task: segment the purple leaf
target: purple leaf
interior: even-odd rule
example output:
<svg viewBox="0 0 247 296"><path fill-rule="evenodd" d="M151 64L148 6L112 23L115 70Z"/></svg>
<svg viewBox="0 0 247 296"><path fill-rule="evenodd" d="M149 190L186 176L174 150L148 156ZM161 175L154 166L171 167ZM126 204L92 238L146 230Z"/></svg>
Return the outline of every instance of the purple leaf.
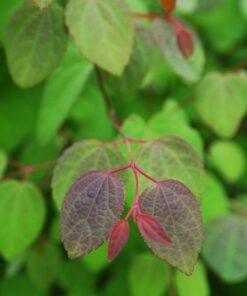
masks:
<svg viewBox="0 0 247 296"><path fill-rule="evenodd" d="M162 226L165 232L171 240L172 244L165 246L156 243L150 239L145 240L154 253L161 258L166 260L170 264L176 267L189 276L193 271L194 265L195 265L202 245L203 235L203 231L202 220L198 202L191 191L183 184L179 181L169 179L171 180L165 180L154 186L145 190L140 197L140 207L143 212L155 218Z"/></svg>
<svg viewBox="0 0 247 296"><path fill-rule="evenodd" d="M171 240L168 236L164 231L161 225L155 219L150 216L146 214L138 214L136 218L136 222L138 226L139 230L144 238L145 239L151 240L159 244L164 246L169 245L173 242Z"/></svg>
<svg viewBox="0 0 247 296"><path fill-rule="evenodd" d="M124 195L124 191L123 184L117 176L105 172L97 171L92 171L81 176L73 185L67 194L62 205L61 220L61 228L62 240L70 258L76 258L85 254L100 246L109 236L110 231L118 219L123 209Z"/></svg>
<svg viewBox="0 0 247 296"><path fill-rule="evenodd" d="M108 255L108 259L109 261L113 261L122 250L125 245L127 242L129 235L129 225L128 221L124 220L121 220L116 223L111 232L109 240Z"/></svg>

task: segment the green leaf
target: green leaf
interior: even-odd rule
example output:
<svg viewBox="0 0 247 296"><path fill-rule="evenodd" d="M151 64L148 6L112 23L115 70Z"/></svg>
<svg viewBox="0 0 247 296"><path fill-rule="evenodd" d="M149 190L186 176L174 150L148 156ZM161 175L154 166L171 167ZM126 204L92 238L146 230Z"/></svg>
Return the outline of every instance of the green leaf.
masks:
<svg viewBox="0 0 247 296"><path fill-rule="evenodd" d="M223 178L227 181L231 183L237 182L244 174L246 170L246 156L245 152L239 144L232 142L217 141L212 143L209 150L209 158L210 162Z"/></svg>
<svg viewBox="0 0 247 296"><path fill-rule="evenodd" d="M104 77L107 84L116 96L121 96L123 97L133 95L140 87L150 67L152 60L150 57L151 53L151 37L149 31L144 28L139 28L137 27L135 39L135 43L133 51L129 62L122 75L119 77L114 76L110 74L105 73Z"/></svg>
<svg viewBox="0 0 247 296"><path fill-rule="evenodd" d="M0 179L1 179L4 173L7 166L7 157L4 151L2 150L0 150Z"/></svg>
<svg viewBox="0 0 247 296"><path fill-rule="evenodd" d="M47 7L51 4L53 0L33 0L36 5L41 9L49 8Z"/></svg>
<svg viewBox="0 0 247 296"><path fill-rule="evenodd" d="M106 253L107 255L107 249L108 245L109 244L105 243L103 245L96 250L93 251L82 258L82 261L87 268L91 271L95 273L99 273L108 263Z"/></svg>
<svg viewBox="0 0 247 296"><path fill-rule="evenodd" d="M133 19L130 13L126 0L106 0L102 1L80 0L70 0L66 13L66 20L70 31L82 53L92 62L113 74L120 75L123 71L129 60L132 51L134 35Z"/></svg>
<svg viewBox="0 0 247 296"><path fill-rule="evenodd" d="M63 123L69 113L70 110L83 88L92 70L92 65L87 62L81 55L71 42L66 55L60 66L59 66L46 83L44 90L43 98L40 109L37 130L37 135L40 143L46 144L54 137L57 131Z"/></svg>
<svg viewBox="0 0 247 296"><path fill-rule="evenodd" d="M0 186L0 223L2 226L0 230L0 252L7 260L12 259L19 255L35 241L41 230L45 219L45 207L43 198L37 188L32 183L22 182L12 180L3 182Z"/></svg>
<svg viewBox="0 0 247 296"><path fill-rule="evenodd" d="M2 41L4 36L8 21L9 17L14 10L22 1L23 0L9 0L7 1L1 1L0 4L0 42Z"/></svg>
<svg viewBox="0 0 247 296"><path fill-rule="evenodd" d="M216 72L208 73L201 82L195 94L197 102L196 103L199 116L205 124L209 127L219 136L225 138L233 137L235 133L236 133L247 110L247 102L246 98L247 88L247 75L243 72L235 73L231 73L224 75Z"/></svg>
<svg viewBox="0 0 247 296"><path fill-rule="evenodd" d="M194 52L192 56L188 58L185 58L180 51L177 45L177 40L175 32L172 26L164 20L157 19L153 21L152 30L154 38L160 52L164 59L178 76L180 76L185 80L189 82L197 82L200 78L204 67L205 59L203 49L198 37L195 35L193 40L194 44Z"/></svg>
<svg viewBox="0 0 247 296"><path fill-rule="evenodd" d="M51 285L57 278L61 269L62 265L62 258L60 253L60 249L55 245L49 242L44 242L46 243L42 243L31 250L28 255L27 262L27 273L29 277L37 288L44 290L48 289Z"/></svg>
<svg viewBox="0 0 247 296"><path fill-rule="evenodd" d="M144 253L136 256L133 260L130 267L129 274L129 283L130 287L131 295L136 296L150 295L155 296L160 296L164 294L168 286L168 273L166 264L157 258L152 255L148 253Z"/></svg>
<svg viewBox="0 0 247 296"><path fill-rule="evenodd" d="M41 90L39 86L25 91L16 87L11 84L11 87L4 91L1 96L0 105L0 147L4 149L7 152L11 151L26 140L28 136L34 129L36 121L39 105L40 94Z"/></svg>
<svg viewBox="0 0 247 296"><path fill-rule="evenodd" d="M177 0L177 2L176 9L180 12L185 14L189 14L193 13L196 9L198 5L198 0Z"/></svg>
<svg viewBox="0 0 247 296"><path fill-rule="evenodd" d="M235 283L244 280L247 275L247 247L246 249L247 241L247 221L246 217L238 216L233 214L229 214L210 223L206 229L203 253L204 258L212 269L225 281L231 283Z"/></svg>
<svg viewBox="0 0 247 296"><path fill-rule="evenodd" d="M143 145L141 145L136 154L136 162L144 171L158 179L163 180L169 178L176 179L182 182L189 187L194 194L200 199L204 190L204 177L203 164L196 151L186 142L180 138L173 136L168 136L155 140L151 141ZM141 183L141 188L149 184L147 180L143 179Z"/></svg>
<svg viewBox="0 0 247 296"><path fill-rule="evenodd" d="M178 293L178 296L209 296L210 294L209 284L207 280L207 277L206 272L202 263L198 262L194 270L193 274L189 277L185 275L178 271L176 271L175 276L175 282Z"/></svg>
<svg viewBox="0 0 247 296"><path fill-rule="evenodd" d="M240 6L243 13L246 19L247 19L247 1L245 0L240 0Z"/></svg>
<svg viewBox="0 0 247 296"><path fill-rule="evenodd" d="M57 66L65 52L67 39L67 33L64 25L63 12L62 8L55 4L50 5L49 8L41 10L37 7L32 0L27 0L22 5L17 8L10 18L7 30L5 44L8 65L11 74L15 82L22 87L30 87L44 80Z"/></svg>
<svg viewBox="0 0 247 296"><path fill-rule="evenodd" d="M204 223L207 223L228 213L230 208L229 202L227 198L225 190L223 185L217 177L210 173L206 173L205 188L205 192L201 202L201 209Z"/></svg>
<svg viewBox="0 0 247 296"><path fill-rule="evenodd" d="M118 148L114 148L114 146L110 144L103 144L97 141L93 140L85 140L77 143L68 148L59 159L55 168L52 181L53 197L59 210L61 207L61 205L66 194L72 185L79 176L88 171L93 170L100 170L104 171L123 165L127 164L129 162L121 152ZM119 176L122 176L122 180L128 180L129 172L124 172Z"/></svg>
<svg viewBox="0 0 247 296"><path fill-rule="evenodd" d="M11 278L7 278L3 279L0 283L0 295L8 296L12 296L16 295L21 296L34 296L32 295L39 296L45 296L45 293L44 293L35 287L35 286L29 278L25 273L21 273L15 277Z"/></svg>

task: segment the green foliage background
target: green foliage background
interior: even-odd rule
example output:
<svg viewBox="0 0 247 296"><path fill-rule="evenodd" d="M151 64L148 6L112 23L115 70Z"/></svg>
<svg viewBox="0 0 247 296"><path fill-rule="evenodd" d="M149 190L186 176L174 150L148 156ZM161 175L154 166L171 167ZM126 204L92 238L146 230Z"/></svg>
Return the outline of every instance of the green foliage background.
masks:
<svg viewBox="0 0 247 296"><path fill-rule="evenodd" d="M247 76L246 72L247 50L247 0L178 0L175 15L184 20L197 32L196 51L191 59L184 60L174 46L170 27L162 28L157 21L152 25L155 30L155 39L164 34L166 38L165 44L159 44L162 57L150 39L145 37L146 31L139 29L135 37L134 49L126 69L121 76L115 76L102 72L116 114L123 124L123 131L127 136L137 138L150 138L165 135L177 135L193 146L205 163L206 181L201 207L205 229L205 241L199 262L192 276L188 277L171 268L151 254L134 227L127 245L119 257L110 265L106 259L106 244L85 257L71 261L67 257L61 243L59 228L59 214L51 193L51 179L52 169L43 166L29 177L29 183L23 184L19 168L12 160L32 166L56 161L66 147L77 141L84 139L94 139L102 141L111 141L117 138L97 81L93 65L80 53L65 28L59 27L63 13L61 8L54 8L55 28L43 42L45 48L59 48L55 55L47 57L46 52L38 51L37 70L20 76L21 70L29 61L30 55L14 41L14 32L7 25L13 12L22 0L0 1L0 208L0 295L107 295L157 296L162 295L195 296L220 295L247 295L247 159L246 112L247 104ZM101 55L93 55L88 48L80 48L87 56L108 71L120 74L124 61L101 60ZM133 12L162 12L159 0L128 0ZM88 24L74 18L72 6L69 21L75 29ZM128 49L128 38L119 41L125 56ZM90 41L90 32L80 31L80 39ZM124 35L126 29L131 35L131 28L123 29L117 19L115 25ZM138 21L138 27L149 26L147 20ZM66 6L67 0L54 1L62 7ZM30 27L35 29L40 23L34 22ZM42 5L46 5L46 1L35 1ZM32 31L28 31L27 37L32 36ZM129 206L131 196L126 199ZM55 36L61 39L54 42Z"/></svg>

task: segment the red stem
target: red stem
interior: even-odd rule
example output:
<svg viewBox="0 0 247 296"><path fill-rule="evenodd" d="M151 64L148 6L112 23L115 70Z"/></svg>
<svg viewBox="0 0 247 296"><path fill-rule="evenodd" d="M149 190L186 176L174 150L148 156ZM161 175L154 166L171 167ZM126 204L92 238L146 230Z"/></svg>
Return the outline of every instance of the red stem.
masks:
<svg viewBox="0 0 247 296"><path fill-rule="evenodd" d="M107 173L112 174L118 173L125 170L130 168L131 166L130 162L129 164L124 165L119 167L114 168L108 171L107 172Z"/></svg>
<svg viewBox="0 0 247 296"><path fill-rule="evenodd" d="M144 171L137 165L135 163L135 170L145 177L151 181L156 184L158 184L161 182L150 175L148 174Z"/></svg>

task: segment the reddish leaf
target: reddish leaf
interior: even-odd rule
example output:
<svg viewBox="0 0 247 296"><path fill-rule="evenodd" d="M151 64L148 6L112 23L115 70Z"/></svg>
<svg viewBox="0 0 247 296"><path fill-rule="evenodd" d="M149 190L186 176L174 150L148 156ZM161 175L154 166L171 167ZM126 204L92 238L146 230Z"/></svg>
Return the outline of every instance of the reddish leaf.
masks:
<svg viewBox="0 0 247 296"><path fill-rule="evenodd" d="M162 227L155 219L150 216L146 214L141 214L137 215L136 220L138 227L143 237L147 239L151 240L161 245L162 245L166 246L171 244L172 242L171 240L165 232Z"/></svg>
<svg viewBox="0 0 247 296"><path fill-rule="evenodd" d="M180 51L185 58L188 58L193 54L194 50L194 46L193 42L192 35L191 33L186 31L187 30L182 30L182 31L178 33L177 38L177 44Z"/></svg>
<svg viewBox="0 0 247 296"><path fill-rule="evenodd" d="M108 259L109 261L113 261L122 250L126 243L128 239L129 235L129 225L128 221L124 220L121 220L116 223L111 232L109 240L108 255Z"/></svg>
<svg viewBox="0 0 247 296"><path fill-rule="evenodd" d="M97 171L93 171L82 175L73 185L67 194L62 205L61 220L61 228L62 240L70 258L75 258L87 253L100 246L109 236L110 231L118 219L123 209L124 194L122 182L120 180L117 176L103 172Z"/></svg>
<svg viewBox="0 0 247 296"><path fill-rule="evenodd" d="M162 5L166 11L167 13L171 13L175 8L176 4L176 0L162 0Z"/></svg>
<svg viewBox="0 0 247 296"><path fill-rule="evenodd" d="M198 254L202 245L203 233L202 220L198 202L191 191L183 184L179 181L170 179L170 180L163 181L158 184L145 190L140 197L140 207L143 212L155 218L162 226L172 241L172 244L165 246L156 243L150 239L146 239L146 242L156 255L164 259L169 263L188 275L192 273L198 257Z"/></svg>

